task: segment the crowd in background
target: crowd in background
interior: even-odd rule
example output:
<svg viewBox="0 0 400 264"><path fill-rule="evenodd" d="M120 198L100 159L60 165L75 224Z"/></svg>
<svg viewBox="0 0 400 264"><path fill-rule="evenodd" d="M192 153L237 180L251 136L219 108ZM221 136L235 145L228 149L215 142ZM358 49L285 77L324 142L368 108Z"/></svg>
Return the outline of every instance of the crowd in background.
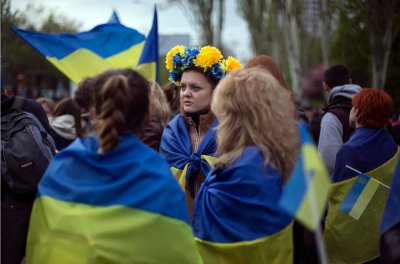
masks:
<svg viewBox="0 0 400 264"><path fill-rule="evenodd" d="M385 91L374 88L363 88L353 83L348 69L343 65L333 65L324 71L323 84L327 97L326 107L322 109L304 108L298 105L293 94L287 87L279 66L272 57L261 55L249 60L243 67L232 57L224 58L215 47L187 48L178 45L168 53L166 62L171 82L162 87L154 81L149 81L132 69L108 71L80 82L73 98L66 98L56 103L48 98L26 99L23 110L34 114L54 141L56 151L34 194L22 197L2 181L2 263L21 263L25 255L27 263L90 263L317 263L321 262L314 235L278 205L282 190L295 168L300 148L299 123L306 123L331 178L332 185L325 215L321 222L329 263L396 263L400 261L399 246L399 222L380 229L388 197L393 197L400 174L394 174L399 157L400 124L393 101ZM340 207L361 172L393 190L379 188L357 221L342 212ZM14 98L2 90L2 115L12 108Z"/></svg>

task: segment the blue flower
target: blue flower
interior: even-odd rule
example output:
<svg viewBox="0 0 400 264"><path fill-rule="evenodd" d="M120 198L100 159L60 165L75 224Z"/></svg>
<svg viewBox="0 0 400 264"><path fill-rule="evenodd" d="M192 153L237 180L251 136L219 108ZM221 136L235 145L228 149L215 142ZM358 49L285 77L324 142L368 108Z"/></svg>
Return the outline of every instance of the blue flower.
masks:
<svg viewBox="0 0 400 264"><path fill-rule="evenodd" d="M173 67L176 68L181 67L182 65L182 60L179 52L177 52L173 57Z"/></svg>
<svg viewBox="0 0 400 264"><path fill-rule="evenodd" d="M173 82L177 82L180 81L181 75L181 71L177 70L174 70L170 72L170 75L169 80Z"/></svg>
<svg viewBox="0 0 400 264"><path fill-rule="evenodd" d="M185 54L182 60L182 62L185 68L189 68L193 66L193 61L199 53L200 52L198 48L190 48L185 51Z"/></svg>
<svg viewBox="0 0 400 264"><path fill-rule="evenodd" d="M222 79L224 76L224 72L219 63L215 63L210 69L209 71L209 75L212 76L217 79Z"/></svg>

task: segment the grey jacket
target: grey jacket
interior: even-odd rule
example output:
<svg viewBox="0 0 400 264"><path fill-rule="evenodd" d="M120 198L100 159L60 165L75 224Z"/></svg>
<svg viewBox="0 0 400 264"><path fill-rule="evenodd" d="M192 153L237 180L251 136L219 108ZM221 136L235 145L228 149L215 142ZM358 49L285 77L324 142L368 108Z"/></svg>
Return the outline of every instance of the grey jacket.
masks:
<svg viewBox="0 0 400 264"><path fill-rule="evenodd" d="M336 155L343 144L343 128L341 123L337 117L334 114L327 112L323 117L321 121L321 127L318 148L319 153L329 172L331 176L333 175L335 166L336 159ZM335 97L339 96L347 98L351 100L357 92L359 92L362 88L358 85L350 84L345 85L333 87L328 96L328 103Z"/></svg>

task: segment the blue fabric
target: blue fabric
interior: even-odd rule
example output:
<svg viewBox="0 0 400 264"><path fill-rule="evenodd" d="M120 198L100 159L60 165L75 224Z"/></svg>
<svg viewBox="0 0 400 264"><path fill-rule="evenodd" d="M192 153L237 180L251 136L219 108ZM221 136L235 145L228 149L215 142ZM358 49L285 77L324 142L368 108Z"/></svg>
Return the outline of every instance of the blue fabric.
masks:
<svg viewBox="0 0 400 264"><path fill-rule="evenodd" d="M284 194L281 199L280 204L289 212L295 215L301 205L306 194L307 193L308 185L304 176L305 171L304 164L304 158L303 151L300 149L298 157L296 163L289 180L286 184L284 188ZM303 121L299 125L300 136L302 145L307 144L315 145L313 140L312 140L308 130L307 126Z"/></svg>
<svg viewBox="0 0 400 264"><path fill-rule="evenodd" d="M382 220L381 229L381 233L382 233L396 224L400 221L400 159L399 159L395 173L393 176L392 185L391 183L391 188L386 206L384 212Z"/></svg>
<svg viewBox="0 0 400 264"><path fill-rule="evenodd" d="M96 27L89 31L73 34L51 34L41 33L13 28L12 30L41 53L44 57L54 57L58 59L62 59L78 49L87 49L99 55L100 57L105 58L112 56L124 51L141 42L145 39L144 35L133 29L124 26L118 23L109 23L96 26ZM103 44L107 42L107 46Z"/></svg>
<svg viewBox="0 0 400 264"><path fill-rule="evenodd" d="M200 239L219 243L228 243L253 240L273 234L283 229L292 221L292 217L288 215L278 206L278 202L282 193L280 173L269 165L265 165L262 153L258 147L253 146L246 148L240 157L229 167L221 171L215 170L208 175L200 190L195 202L193 220L192 224L195 236Z"/></svg>
<svg viewBox="0 0 400 264"><path fill-rule="evenodd" d="M164 130L160 145L160 153L168 162L170 166L178 169L183 170L186 164L189 163L185 177L191 193L194 194L194 186L195 178L199 171L205 176L208 174L211 169L209 164L205 160L201 159L202 155L214 156L216 149L216 137L214 129L218 122L215 118L201 142L196 153L193 153L189 134L185 122L184 118L180 113L170 121Z"/></svg>
<svg viewBox="0 0 400 264"><path fill-rule="evenodd" d="M120 24L119 16L118 15L116 11L114 9L112 16L110 18L108 23L116 23Z"/></svg>
<svg viewBox="0 0 400 264"><path fill-rule="evenodd" d="M152 26L145 43L145 45L142 51L138 64L140 64L152 62L156 63L157 70L156 71L156 81L159 82L159 67L158 63L159 59L158 35L158 27L157 10L155 6L154 11L154 13Z"/></svg>
<svg viewBox="0 0 400 264"><path fill-rule="evenodd" d="M349 141L344 144L337 154L336 159L335 171L333 175L333 182L338 182L358 176L358 173L346 168L347 165L361 172L365 173L374 169L382 165L394 156L398 147L389 133L385 128L378 129L370 128L357 128L353 133Z"/></svg>
<svg viewBox="0 0 400 264"><path fill-rule="evenodd" d="M347 214L349 214L356 202L360 196L360 195L371 178L362 173L358 177L356 181L352 187L350 191L345 198L341 206L340 205L340 210Z"/></svg>
<svg viewBox="0 0 400 264"><path fill-rule="evenodd" d="M103 155L97 153L98 147L97 137L93 136L84 141L77 139L68 147L56 155L51 162L38 187L38 196L49 196L55 199L69 202L82 203L97 206L107 206L118 205L145 210L179 219L188 222L188 215L184 200L184 194L171 172L167 164L158 154L138 140L134 133L127 133L120 137L119 145L113 150Z"/></svg>

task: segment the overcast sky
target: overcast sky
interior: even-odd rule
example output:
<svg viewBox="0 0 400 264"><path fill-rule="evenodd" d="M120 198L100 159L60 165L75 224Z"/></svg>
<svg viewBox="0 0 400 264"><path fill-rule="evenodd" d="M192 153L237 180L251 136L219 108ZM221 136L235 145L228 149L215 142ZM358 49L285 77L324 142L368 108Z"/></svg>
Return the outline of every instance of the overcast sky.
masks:
<svg viewBox="0 0 400 264"><path fill-rule="evenodd" d="M191 42L197 45L199 37L196 31L196 27L193 22L190 14L184 16L184 11L178 6L172 5L170 6L166 5L166 0L149 1L143 0L33 0L11 0L11 5L12 9L25 10L27 3L35 3L35 5L41 5L67 17L81 23L80 31L87 31L99 24L107 22L111 16L113 9L117 11L122 24L136 29L146 36L151 26L153 13L153 6L156 2L158 9L158 18L159 34L189 34L191 37ZM250 49L249 36L245 22L237 13L236 0L226 0L226 5L223 38L224 43L233 51L235 56L243 63L252 56Z"/></svg>

